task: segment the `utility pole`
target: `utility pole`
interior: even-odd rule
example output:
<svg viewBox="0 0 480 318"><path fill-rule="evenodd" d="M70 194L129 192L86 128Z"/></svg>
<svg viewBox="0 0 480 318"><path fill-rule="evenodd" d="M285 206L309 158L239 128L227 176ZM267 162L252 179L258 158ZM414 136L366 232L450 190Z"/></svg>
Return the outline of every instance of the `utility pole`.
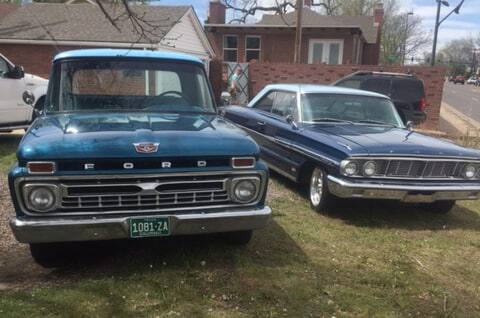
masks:
<svg viewBox="0 0 480 318"><path fill-rule="evenodd" d="M437 2L437 10L434 35L432 52L431 61L431 67L435 66L437 42L438 37L438 33L440 25L452 14L454 13L459 14L461 6L462 6L465 0L461 0L461 2L449 13L441 20L440 21L440 16L441 6L443 5L447 7L449 6L449 2L445 0L436 0Z"/></svg>
<svg viewBox="0 0 480 318"><path fill-rule="evenodd" d="M299 64L301 63L301 58L302 36L302 17L304 0L297 0L296 7L297 14L296 21L296 31L295 42L294 59L294 63Z"/></svg>
<svg viewBox="0 0 480 318"><path fill-rule="evenodd" d="M415 14L411 11L406 13L406 21L405 34L403 46L402 63L402 65L405 65L406 52L406 48L408 36L409 26L409 16Z"/></svg>

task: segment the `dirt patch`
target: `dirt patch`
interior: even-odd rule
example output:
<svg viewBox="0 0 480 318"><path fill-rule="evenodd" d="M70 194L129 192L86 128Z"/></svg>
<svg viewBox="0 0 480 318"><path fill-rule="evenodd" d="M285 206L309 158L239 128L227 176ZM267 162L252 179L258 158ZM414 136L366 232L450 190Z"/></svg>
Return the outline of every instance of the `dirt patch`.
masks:
<svg viewBox="0 0 480 318"><path fill-rule="evenodd" d="M45 279L45 276L51 272L42 268L34 263L30 256L29 249L27 244L21 244L16 241L9 226L9 221L14 215L14 209L11 200L6 177L2 175L0 177L0 290L27 288Z"/></svg>

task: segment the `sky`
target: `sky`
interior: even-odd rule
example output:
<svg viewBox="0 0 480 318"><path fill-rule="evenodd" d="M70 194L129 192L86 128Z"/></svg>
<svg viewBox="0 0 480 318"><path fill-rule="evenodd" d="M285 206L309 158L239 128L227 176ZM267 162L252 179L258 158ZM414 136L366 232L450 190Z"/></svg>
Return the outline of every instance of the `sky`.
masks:
<svg viewBox="0 0 480 318"><path fill-rule="evenodd" d="M442 24L439 33L439 46L440 48L447 42L454 39L467 36L476 36L480 34L480 0L465 0L459 15L453 14ZM420 15L423 19L424 30L433 34L436 12L436 0L399 0L403 12L413 11L415 15ZM206 19L207 15L209 0L198 0L194 1L178 0L161 0L157 3L164 5L193 5L199 17L202 22ZM449 12L456 7L461 0L448 0L451 7L442 7L441 18Z"/></svg>

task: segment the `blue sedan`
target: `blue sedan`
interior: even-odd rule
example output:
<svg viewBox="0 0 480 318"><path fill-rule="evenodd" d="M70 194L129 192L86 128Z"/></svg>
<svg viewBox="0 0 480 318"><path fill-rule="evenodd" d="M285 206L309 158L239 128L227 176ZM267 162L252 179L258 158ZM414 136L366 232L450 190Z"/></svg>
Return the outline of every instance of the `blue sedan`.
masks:
<svg viewBox="0 0 480 318"><path fill-rule="evenodd" d="M290 84L267 85L246 107L226 106L223 116L245 130L254 138L261 148L261 155L271 169L294 181L308 186L311 206L317 211L326 211L337 198L389 199L422 204L428 210L439 213L447 213L454 205L456 200L474 200L480 197L480 151L466 148L412 131L410 124L404 125L391 100L386 96L371 92L329 86Z"/></svg>

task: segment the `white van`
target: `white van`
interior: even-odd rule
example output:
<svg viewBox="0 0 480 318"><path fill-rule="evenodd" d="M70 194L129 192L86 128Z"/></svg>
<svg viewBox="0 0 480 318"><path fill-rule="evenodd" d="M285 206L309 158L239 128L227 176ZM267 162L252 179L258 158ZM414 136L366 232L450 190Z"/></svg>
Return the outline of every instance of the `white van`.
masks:
<svg viewBox="0 0 480 318"><path fill-rule="evenodd" d="M7 58L0 54L0 132L8 132L17 129L26 129L32 123L36 116L35 109L42 109L47 90L48 80L31 74L25 74L21 66L17 66L10 62ZM31 98L34 97L33 108L25 102L25 98ZM28 90L31 94L25 94Z"/></svg>

